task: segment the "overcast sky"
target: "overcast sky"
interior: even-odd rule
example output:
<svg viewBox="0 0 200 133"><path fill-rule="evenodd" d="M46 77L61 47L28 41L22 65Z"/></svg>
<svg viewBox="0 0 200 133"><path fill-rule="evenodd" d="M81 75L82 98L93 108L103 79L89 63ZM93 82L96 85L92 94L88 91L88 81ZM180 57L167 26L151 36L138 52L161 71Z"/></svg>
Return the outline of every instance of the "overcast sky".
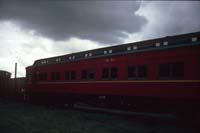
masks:
<svg viewBox="0 0 200 133"><path fill-rule="evenodd" d="M192 32L200 31L200 1L122 1L79 1L49 0L45 0L36 2L36 0L27 0L26 2L21 0L0 0L0 70L5 70L14 73L14 63L18 62L18 76L20 77L25 75L25 67L32 65L35 60L48 57L66 54L85 50L126 43L161 37L166 36Z"/></svg>

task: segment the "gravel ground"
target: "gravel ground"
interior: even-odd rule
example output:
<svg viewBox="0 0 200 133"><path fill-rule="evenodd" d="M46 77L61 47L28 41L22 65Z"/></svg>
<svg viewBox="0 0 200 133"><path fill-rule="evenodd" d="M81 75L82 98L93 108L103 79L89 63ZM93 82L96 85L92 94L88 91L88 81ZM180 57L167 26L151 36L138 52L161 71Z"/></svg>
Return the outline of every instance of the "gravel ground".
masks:
<svg viewBox="0 0 200 133"><path fill-rule="evenodd" d="M45 132L52 133L170 133L198 133L197 128L190 125L177 123L171 118L167 119L159 118L158 117L154 118L153 117L149 118L144 116L139 118L137 115L133 116L118 115L114 114L109 114L97 112L85 111L78 109L50 109L40 106L36 106L27 104L12 102L5 102L0 101L0 133L47 133Z"/></svg>

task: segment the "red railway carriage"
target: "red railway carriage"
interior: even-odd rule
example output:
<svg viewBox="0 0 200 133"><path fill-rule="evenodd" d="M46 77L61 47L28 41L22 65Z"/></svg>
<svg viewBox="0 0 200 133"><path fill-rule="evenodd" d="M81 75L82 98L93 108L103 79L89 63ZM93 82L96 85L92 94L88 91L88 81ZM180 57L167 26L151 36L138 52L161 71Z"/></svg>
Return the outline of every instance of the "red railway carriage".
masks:
<svg viewBox="0 0 200 133"><path fill-rule="evenodd" d="M166 107L165 110L170 106L171 108L180 107L193 108L199 106L200 100L200 32L186 34L173 36L126 44L97 49L55 57L43 59L35 61L33 65L26 68L27 80L27 92L31 101L54 103L58 104L62 103L72 103L81 100L85 100L89 102L99 102L117 106L130 106L130 108L143 105L147 106Z"/></svg>

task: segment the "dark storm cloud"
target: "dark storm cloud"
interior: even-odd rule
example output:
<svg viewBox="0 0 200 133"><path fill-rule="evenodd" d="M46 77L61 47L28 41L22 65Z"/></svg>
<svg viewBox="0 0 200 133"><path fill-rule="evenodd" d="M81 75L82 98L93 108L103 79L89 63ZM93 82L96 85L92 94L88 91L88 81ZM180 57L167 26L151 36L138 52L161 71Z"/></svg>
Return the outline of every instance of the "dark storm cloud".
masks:
<svg viewBox="0 0 200 133"><path fill-rule="evenodd" d="M162 1L158 2L152 1L150 2L146 2L142 3L140 10L145 17L147 19L148 23L144 29L140 33L145 39L167 36L171 36L173 35L187 33L200 31L200 1Z"/></svg>
<svg viewBox="0 0 200 133"><path fill-rule="evenodd" d="M0 7L0 20L9 20L14 21L19 24L23 28L36 30L37 33L43 36L49 37L55 40L65 40L71 37L75 37L92 40L104 43L115 43L120 41L120 38L126 37L126 33L132 33L140 31L141 27L146 23L145 17L138 16L134 13L140 8L140 2L128 1L123 2L117 1L79 1L47 0L40 2L27 1L29 2L19 1L12 1L8 2L6 1L2 1Z"/></svg>
<svg viewBox="0 0 200 133"><path fill-rule="evenodd" d="M185 33L199 31L200 29L200 2L198 1L191 2L187 1L188 2L171 2L168 7L167 9L165 8L168 11L167 15L165 16L167 17L165 23L164 21L165 26L165 30L164 31L168 32L166 33L176 34L181 33Z"/></svg>

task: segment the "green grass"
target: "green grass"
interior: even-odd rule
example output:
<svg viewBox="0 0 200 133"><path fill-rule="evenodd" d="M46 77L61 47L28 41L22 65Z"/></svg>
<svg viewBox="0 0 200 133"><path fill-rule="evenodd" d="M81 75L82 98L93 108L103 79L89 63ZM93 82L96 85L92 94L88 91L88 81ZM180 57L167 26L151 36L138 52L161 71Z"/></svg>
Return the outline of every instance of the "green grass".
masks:
<svg viewBox="0 0 200 133"><path fill-rule="evenodd" d="M159 121L145 121L132 118L127 118L127 116L111 115L99 113L91 113L77 110L67 109L49 109L45 107L26 104L21 103L5 102L0 102L0 133L170 133L175 133L179 132L184 133L190 132L191 133L195 132L195 129L191 127L183 126L178 125L174 124L163 123Z"/></svg>

